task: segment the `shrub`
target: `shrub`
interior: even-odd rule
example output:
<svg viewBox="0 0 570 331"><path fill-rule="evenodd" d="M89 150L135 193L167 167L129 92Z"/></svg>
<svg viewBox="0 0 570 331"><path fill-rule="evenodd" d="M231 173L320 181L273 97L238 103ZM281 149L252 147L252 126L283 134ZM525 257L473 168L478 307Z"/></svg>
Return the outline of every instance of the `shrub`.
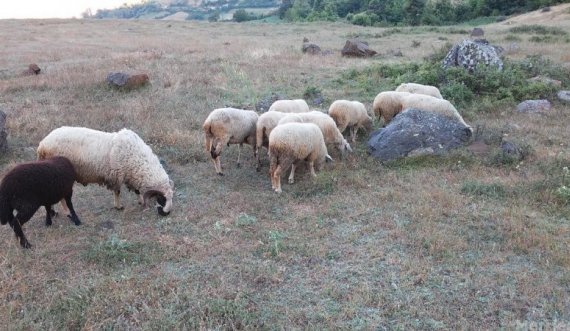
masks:
<svg viewBox="0 0 570 331"><path fill-rule="evenodd" d="M550 27L539 25L523 25L515 27L509 29L509 32L513 33L524 34L530 34L551 35L567 35L568 33L562 29L557 27Z"/></svg>

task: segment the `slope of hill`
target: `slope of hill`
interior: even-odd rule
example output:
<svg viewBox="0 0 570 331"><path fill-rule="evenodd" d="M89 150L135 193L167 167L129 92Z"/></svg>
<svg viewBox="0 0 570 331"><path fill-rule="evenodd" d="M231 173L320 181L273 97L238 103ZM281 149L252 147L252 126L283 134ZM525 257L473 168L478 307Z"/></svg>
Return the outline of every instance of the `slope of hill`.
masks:
<svg viewBox="0 0 570 331"><path fill-rule="evenodd" d="M109 9L99 10L93 15L87 18L149 19L171 19L175 20L188 19L196 19L198 20L207 19L212 15L221 15L232 12L238 9L242 9L246 10L255 9L259 12L260 9L265 9L264 14L270 11L274 11L278 8L280 1L276 0L190 0L186 1L151 1L140 4L125 6L115 9Z"/></svg>

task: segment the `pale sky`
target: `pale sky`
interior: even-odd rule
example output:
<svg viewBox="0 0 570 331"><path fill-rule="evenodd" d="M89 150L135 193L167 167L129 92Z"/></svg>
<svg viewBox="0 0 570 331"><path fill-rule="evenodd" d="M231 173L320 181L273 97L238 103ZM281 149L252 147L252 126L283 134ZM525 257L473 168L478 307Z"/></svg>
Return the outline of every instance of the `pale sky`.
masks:
<svg viewBox="0 0 570 331"><path fill-rule="evenodd" d="M26 18L73 18L71 17L82 18L81 14L90 8L94 15L98 9L110 9L119 7L125 3L129 4L140 3L142 0L0 0L0 19L17 18L17 19Z"/></svg>

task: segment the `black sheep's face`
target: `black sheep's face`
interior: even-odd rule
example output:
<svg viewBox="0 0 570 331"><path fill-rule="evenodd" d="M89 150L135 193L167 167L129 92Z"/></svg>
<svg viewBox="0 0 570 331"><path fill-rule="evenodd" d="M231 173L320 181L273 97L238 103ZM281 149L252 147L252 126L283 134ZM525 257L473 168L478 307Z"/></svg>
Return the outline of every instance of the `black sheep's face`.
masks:
<svg viewBox="0 0 570 331"><path fill-rule="evenodd" d="M157 210L159 215L164 216L168 216L170 213L170 211L166 212L165 213L164 208L166 204L166 198L162 195L157 195L156 199L159 206L157 206Z"/></svg>
<svg viewBox="0 0 570 331"><path fill-rule="evenodd" d="M157 211L159 215L164 216L168 216L172 207L173 190L174 186L171 180L167 186L162 189L158 190L154 189L146 192L143 197L145 205L146 206L150 198L155 198L157 203Z"/></svg>

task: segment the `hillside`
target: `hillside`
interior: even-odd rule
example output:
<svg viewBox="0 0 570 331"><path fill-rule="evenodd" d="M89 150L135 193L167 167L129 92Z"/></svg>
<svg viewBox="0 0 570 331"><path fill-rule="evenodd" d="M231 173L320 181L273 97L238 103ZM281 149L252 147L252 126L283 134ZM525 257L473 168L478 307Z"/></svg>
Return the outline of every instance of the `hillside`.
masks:
<svg viewBox="0 0 570 331"><path fill-rule="evenodd" d="M218 17L232 13L239 9L243 9L249 12L255 11L262 14L276 11L279 5L279 0L213 0L171 1L149 1L142 4L125 6L115 9L98 10L96 13L88 18L107 19L115 18L126 19L153 19L182 20L187 19L202 20L211 19L211 17Z"/></svg>
<svg viewBox="0 0 570 331"><path fill-rule="evenodd" d="M45 212L42 207L23 228L33 249L21 249L9 225L0 225L0 330L570 330L570 105L557 100L556 91L570 89L570 22L567 4L481 26L489 43L503 48L504 70L471 73L458 69L443 71L440 63L449 48L470 35L472 26L367 27L338 22L305 22L291 23L136 20L0 20L0 110L5 111L9 150L0 156L0 178L16 164L36 159L37 144L51 131L61 126L81 126L112 132L129 127L152 148L176 186L170 216L159 216L154 206L145 210L138 203L136 194L123 187L121 194L122 210L113 209L113 193L101 185L74 185L73 205L83 224L75 226L57 205L52 227L44 226ZM283 193L277 194L271 189L267 151L262 149L262 170L257 172L251 146L225 145L220 159L225 175L218 177L205 146L202 124L212 109L229 106L249 109L273 94L307 99L313 108L325 111L335 99L359 100L369 108L378 92L394 89L400 82L431 80L475 130L476 148L470 145L445 156L420 156L382 163L366 154L370 132L360 134L345 159L331 146L329 150L334 160L312 178L305 165L298 166L294 184L282 177ZM140 89L114 89L105 82L108 73L147 73L151 83ZM346 40L358 36L380 53L372 58L345 58L339 54ZM540 114L517 113L516 104L528 98L546 98L553 108ZM303 36L327 52L315 56L301 53ZM505 154L500 146L508 141L524 152L523 160ZM539 75L558 80L560 86L527 80ZM38 76L22 73L34 62L42 69ZM375 118L372 130L380 130L384 123Z"/></svg>

